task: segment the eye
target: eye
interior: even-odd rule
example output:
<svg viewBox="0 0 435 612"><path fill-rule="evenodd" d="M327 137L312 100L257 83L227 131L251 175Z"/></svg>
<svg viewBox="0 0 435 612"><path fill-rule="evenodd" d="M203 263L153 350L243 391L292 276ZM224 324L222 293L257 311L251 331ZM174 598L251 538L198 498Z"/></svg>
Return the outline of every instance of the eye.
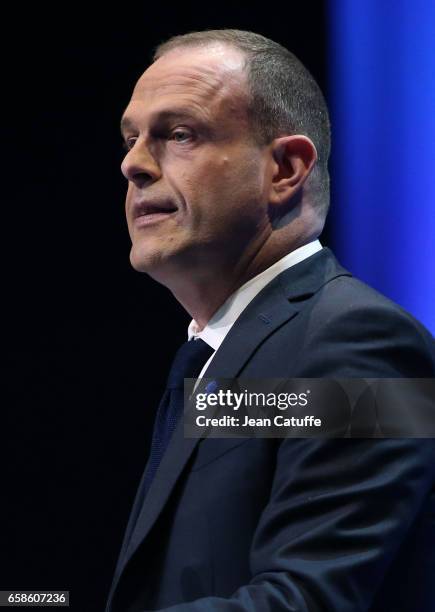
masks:
<svg viewBox="0 0 435 612"><path fill-rule="evenodd" d="M128 138L122 142L122 146L123 150L127 152L131 150L134 145L136 138L132 137L133 138Z"/></svg>
<svg viewBox="0 0 435 612"><path fill-rule="evenodd" d="M190 130L183 128L175 128L177 129L173 130L170 136L176 142L181 143L185 142L192 137L192 134Z"/></svg>

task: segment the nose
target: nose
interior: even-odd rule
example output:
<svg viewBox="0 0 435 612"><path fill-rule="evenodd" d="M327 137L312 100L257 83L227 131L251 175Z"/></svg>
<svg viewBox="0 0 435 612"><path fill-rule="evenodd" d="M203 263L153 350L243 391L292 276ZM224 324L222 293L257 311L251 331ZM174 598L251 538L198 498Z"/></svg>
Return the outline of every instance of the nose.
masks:
<svg viewBox="0 0 435 612"><path fill-rule="evenodd" d="M161 175L160 168L156 160L151 153L145 143L137 139L133 147L128 151L121 164L121 172L127 180L134 183L138 186L142 186L147 183L151 183L159 179Z"/></svg>

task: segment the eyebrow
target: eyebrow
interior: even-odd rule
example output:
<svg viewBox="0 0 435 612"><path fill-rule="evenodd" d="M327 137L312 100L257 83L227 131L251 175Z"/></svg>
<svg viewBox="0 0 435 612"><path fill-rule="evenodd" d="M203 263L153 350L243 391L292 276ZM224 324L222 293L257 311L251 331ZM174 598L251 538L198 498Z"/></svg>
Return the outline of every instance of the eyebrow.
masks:
<svg viewBox="0 0 435 612"><path fill-rule="evenodd" d="M173 109L169 110L163 110L156 113L150 118L154 121L167 121L170 119L177 119L188 118L192 119L199 120L198 116L190 110L186 109ZM120 125L121 134L123 135L126 129L135 127L135 122L131 118L127 116L123 116L121 120Z"/></svg>
<svg viewBox="0 0 435 612"><path fill-rule="evenodd" d="M129 118L125 116L124 115L121 119L120 126L120 130L122 135L126 129L129 128L133 127L134 124L132 120Z"/></svg>

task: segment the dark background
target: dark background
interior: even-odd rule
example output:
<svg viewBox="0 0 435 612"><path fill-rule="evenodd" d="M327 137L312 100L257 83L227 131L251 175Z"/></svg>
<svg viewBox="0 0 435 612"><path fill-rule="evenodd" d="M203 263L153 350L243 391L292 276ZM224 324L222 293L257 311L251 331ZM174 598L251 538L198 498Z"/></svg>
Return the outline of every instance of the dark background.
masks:
<svg viewBox="0 0 435 612"><path fill-rule="evenodd" d="M122 155L119 121L135 82L146 68L152 48L171 35L199 29L232 27L257 31L289 47L307 66L326 92L326 62L323 2L279 6L245 7L190 3L135 7L128 3L98 10L64 5L57 9L17 8L3 21L3 98L7 108L3 114L4 188L2 238L5 375L2 397L2 447L5 453L1 468L2 512L0 554L0 589L69 589L72 610L103 611L122 537L138 482L146 461L152 421L175 347L185 340L189 318L167 290L129 267L129 241L123 210L126 182L120 171Z"/></svg>

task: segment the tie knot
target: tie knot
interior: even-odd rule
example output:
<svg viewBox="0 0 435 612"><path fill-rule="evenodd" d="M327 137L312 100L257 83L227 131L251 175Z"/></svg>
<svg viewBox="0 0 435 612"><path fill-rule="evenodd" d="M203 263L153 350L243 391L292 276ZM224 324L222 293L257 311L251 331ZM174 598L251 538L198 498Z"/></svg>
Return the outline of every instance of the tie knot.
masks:
<svg viewBox="0 0 435 612"><path fill-rule="evenodd" d="M169 373L167 385L167 389L183 388L184 378L196 378L209 357L213 354L213 349L206 343L202 340L198 338L185 342L178 350L175 356Z"/></svg>

